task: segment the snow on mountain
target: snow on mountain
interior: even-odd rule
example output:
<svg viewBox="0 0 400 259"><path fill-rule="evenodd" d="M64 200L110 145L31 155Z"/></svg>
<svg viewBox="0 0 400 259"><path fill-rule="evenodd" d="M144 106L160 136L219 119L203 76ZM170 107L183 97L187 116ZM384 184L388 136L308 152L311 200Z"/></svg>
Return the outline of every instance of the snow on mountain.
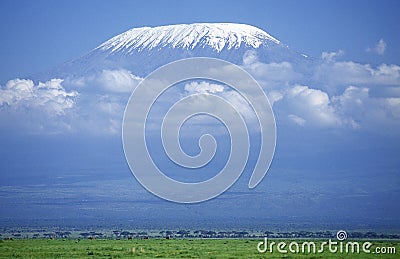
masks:
<svg viewBox="0 0 400 259"><path fill-rule="evenodd" d="M135 51L139 52L145 49L149 50L161 47L167 47L187 49L193 49L198 46L203 47L208 46L220 53L224 48L229 49L238 49L242 44L250 47L257 48L261 45L278 44L281 42L259 28L245 24L223 23L197 23L195 24L185 24L151 27L135 28L116 36L102 44L98 48L106 51L111 49L111 52L126 51L129 53Z"/></svg>
<svg viewBox="0 0 400 259"><path fill-rule="evenodd" d="M37 77L42 80L56 77L63 78L77 78L98 73L104 70L112 70L125 69L140 77L144 77L157 68L170 62L184 58L193 57L210 57L223 59L239 65L243 65L243 58L248 50L257 52L259 61L267 63L289 61L295 63L302 63L307 58L294 51L266 32L256 27L244 24L226 23L198 23L194 24L183 24L154 27L133 28L108 40L85 55L81 57L65 63L57 67L48 73Z"/></svg>

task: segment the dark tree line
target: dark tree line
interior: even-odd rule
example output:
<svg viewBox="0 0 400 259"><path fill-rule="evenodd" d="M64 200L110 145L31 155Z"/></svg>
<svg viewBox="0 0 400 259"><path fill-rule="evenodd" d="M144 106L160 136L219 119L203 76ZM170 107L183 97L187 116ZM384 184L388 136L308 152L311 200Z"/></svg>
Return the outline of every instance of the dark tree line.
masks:
<svg viewBox="0 0 400 259"><path fill-rule="evenodd" d="M29 236L26 232L18 231L12 232L7 235L3 235L2 239L11 238L19 239L24 238L46 238L50 239L61 238L69 238L78 236L84 239L137 239L160 238L170 239L173 238L261 238L265 237L274 238L283 238L287 239L296 238L313 238L336 239L336 232L328 231L316 231L318 232L306 231L276 232L270 231L259 232L241 231L221 231L198 229L200 230L189 230L181 229L179 230L162 230L156 234L143 231L115 230L108 234L94 231L80 232L73 234L69 231L44 232L42 231L34 233L33 231ZM369 231L371 232L348 232L348 238L355 239L400 239L400 234L381 234Z"/></svg>

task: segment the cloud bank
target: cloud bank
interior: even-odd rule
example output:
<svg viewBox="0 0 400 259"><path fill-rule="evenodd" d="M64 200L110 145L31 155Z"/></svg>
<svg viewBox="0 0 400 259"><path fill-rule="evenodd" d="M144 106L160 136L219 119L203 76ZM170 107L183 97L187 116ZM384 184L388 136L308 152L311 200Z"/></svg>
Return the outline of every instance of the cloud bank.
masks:
<svg viewBox="0 0 400 259"><path fill-rule="evenodd" d="M400 125L400 66L394 65L381 64L375 68L368 64L362 64L351 61L336 61L345 54L342 51L327 53L322 53L321 62L317 63L310 69L312 73L304 75L296 71L296 66L288 62L266 64L258 61L256 54L244 55L243 65L258 81L262 83L276 114L278 114L277 119L283 122L288 121L302 127L315 127L376 130L390 130L396 133ZM277 83L265 83L265 75ZM275 71L272 67L292 68ZM270 73L260 73L261 67Z"/></svg>
<svg viewBox="0 0 400 259"><path fill-rule="evenodd" d="M250 73L261 85L269 98L279 124L288 127L319 128L338 129L386 131L397 132L400 125L400 66L393 64L381 64L375 67L352 61L343 61L344 51L322 53L321 58L304 69L298 64L290 61L265 63L259 61L256 51L247 51L243 57L242 67ZM77 78L52 79L48 81L35 83L28 79L16 79L8 81L0 90L0 112L1 128L19 128L42 132L86 132L104 134L120 134L124 108L132 91L143 79L135 75L135 72L124 69L103 70ZM182 88L180 94L208 93L219 95L238 107L244 117L250 120L255 116L250 106L236 93L227 86L205 82L189 82ZM375 51L379 54L385 52L386 44L382 39L377 45Z"/></svg>
<svg viewBox="0 0 400 259"><path fill-rule="evenodd" d="M32 80L19 79L15 79L7 82L5 86L0 88L0 106L2 110L9 109L22 110L20 111L31 112L37 110L45 113L51 117L63 115L65 114L67 110L73 108L75 102L75 98L79 95L76 91L66 91L62 85L63 79L53 79L44 83L40 82L35 86Z"/></svg>
<svg viewBox="0 0 400 259"><path fill-rule="evenodd" d="M63 79L52 79L44 83L40 82L35 85L32 80L20 79L15 79L7 82L5 86L0 86L0 113L1 129L11 130L15 132L21 131L32 133L47 132L45 133L68 132L71 128L71 117L76 106L76 102L79 97L78 91L67 91L62 85Z"/></svg>

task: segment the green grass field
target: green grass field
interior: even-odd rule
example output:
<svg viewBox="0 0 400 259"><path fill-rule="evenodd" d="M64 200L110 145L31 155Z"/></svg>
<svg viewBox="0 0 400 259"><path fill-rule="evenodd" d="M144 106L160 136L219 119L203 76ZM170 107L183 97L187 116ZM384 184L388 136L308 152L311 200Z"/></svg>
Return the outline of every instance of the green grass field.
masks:
<svg viewBox="0 0 400 259"><path fill-rule="evenodd" d="M371 250L378 246L383 247L396 247L396 254L368 254L362 253L358 254L330 253L327 248L324 253L308 254L281 254L276 251L273 253L259 253L257 250L257 244L263 240L256 239L252 240L242 239L153 239L113 240L102 239L91 240L85 239L80 241L73 239L21 239L17 240L0 240L0 258L129 258L133 257L150 258L350 258L400 258L400 241L371 241L374 245ZM295 240L300 244L305 240ZM319 244L323 241L314 241L315 243ZM288 244L291 242L284 240Z"/></svg>

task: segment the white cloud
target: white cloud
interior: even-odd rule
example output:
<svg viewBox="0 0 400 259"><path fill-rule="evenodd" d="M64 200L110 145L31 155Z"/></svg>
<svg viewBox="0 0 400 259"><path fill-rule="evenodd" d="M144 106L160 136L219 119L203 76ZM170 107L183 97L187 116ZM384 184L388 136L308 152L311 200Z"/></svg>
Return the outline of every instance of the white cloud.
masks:
<svg viewBox="0 0 400 259"><path fill-rule="evenodd" d="M270 63L263 63L258 60L257 53L254 51L248 51L244 54L243 61L243 68L247 70L252 76L256 78L258 82L264 86L269 88L283 85L287 85L288 83L293 82L302 78L302 75L294 70L293 65L289 62L284 61L278 63L274 62Z"/></svg>
<svg viewBox="0 0 400 259"><path fill-rule="evenodd" d="M196 81L189 83L184 86L185 91L189 92L190 93L219 93L224 91L224 86L219 84L211 84L207 82L204 81L200 82L194 82Z"/></svg>
<svg viewBox="0 0 400 259"><path fill-rule="evenodd" d="M399 120L400 118L400 98L383 98L383 104L388 110L391 116L392 116L397 120Z"/></svg>
<svg viewBox="0 0 400 259"><path fill-rule="evenodd" d="M228 87L223 87L225 86L219 84L209 83L205 81L199 82L193 82L186 84L184 88L186 92L190 95L196 93L206 93L215 94L221 97L227 101L235 110L239 112L248 123L256 121L256 117L253 110L249 104L242 95ZM201 107L199 103L192 105L197 105ZM196 110L197 107L191 107ZM207 104L212 105L213 104Z"/></svg>
<svg viewBox="0 0 400 259"><path fill-rule="evenodd" d="M376 46L376 51L379 55L383 55L386 49L386 44L384 40L382 39L381 38Z"/></svg>
<svg viewBox="0 0 400 259"><path fill-rule="evenodd" d="M277 116L277 120L294 122L297 126L310 127L344 127L356 129L369 129L378 122L393 129L393 125L399 124L400 72L400 66L383 64L373 67L369 64L363 64L352 61L337 61L338 58L343 56L344 52L340 50L336 52L324 52L321 56L321 62L316 62L309 66L307 71L300 75L296 75L297 64L288 62L274 63L263 63L259 61L256 52L247 52L243 58L243 67L251 73L261 84L266 92ZM385 45L383 39L377 46L377 51L384 52Z"/></svg>
<svg viewBox="0 0 400 259"><path fill-rule="evenodd" d="M387 46L386 42L382 39L380 39L376 45L372 48L369 47L365 50L368 52L374 52L378 54L379 55L383 55L385 52Z"/></svg>
<svg viewBox="0 0 400 259"><path fill-rule="evenodd" d="M35 124L40 124L44 132L50 128L54 128L53 124L67 122L70 126L68 131L84 133L113 135L120 134L123 114L125 106L131 93L136 86L141 82L142 78L133 75L130 71L123 69L105 70L77 78L71 77L63 81L63 87L67 89L74 89L79 90L79 98L75 98L73 104L73 109L61 119L47 122L39 119L29 122L29 127L36 127ZM43 110L31 111L37 116L43 117ZM43 105L43 109L52 109L51 104L47 103ZM32 96L34 102L40 102L39 96ZM18 105L21 106L28 105L25 100ZM20 114L13 117L23 120ZM51 88L50 84L46 82L47 88ZM60 129L59 132L64 132L64 129ZM39 89L43 84L38 84ZM71 91L71 93L76 93L76 91Z"/></svg>
<svg viewBox="0 0 400 259"><path fill-rule="evenodd" d="M135 87L142 81L142 78L138 77L134 75L129 71L124 69L118 70L103 70L97 78L96 76L95 82L105 89L113 92L122 93L128 93L132 92Z"/></svg>
<svg viewBox="0 0 400 259"><path fill-rule="evenodd" d="M297 125L304 126L306 122L307 121L302 118L298 116L293 114L289 114L288 116L289 120L290 120L297 124Z"/></svg>
<svg viewBox="0 0 400 259"><path fill-rule="evenodd" d="M243 57L243 65L245 66L253 64L257 62L258 62L258 57L256 51L253 51L249 50L248 52L247 50Z"/></svg>
<svg viewBox="0 0 400 259"><path fill-rule="evenodd" d="M374 130L378 129L383 132L387 127L400 126L400 98L387 98L379 97L375 98L370 96L370 89L363 87L348 86L342 95L334 97L333 100L338 110L345 119L347 119L347 122L355 128L363 128L369 130L373 129Z"/></svg>
<svg viewBox="0 0 400 259"><path fill-rule="evenodd" d="M44 132L49 134L70 131L73 123L71 120L75 115L75 111L78 98L78 93L75 91L66 91L62 85L63 80L59 79L52 79L44 83L39 82L36 86L32 80L20 79L15 79L7 82L5 86L0 87L0 128L8 130L16 131L26 130L27 132L34 133Z"/></svg>
<svg viewBox="0 0 400 259"><path fill-rule="evenodd" d="M309 63L305 73L300 67L305 64L286 62L260 63L256 52L248 51L243 57L243 68L250 72L263 87L276 114L276 120L290 122L292 126L313 127L343 127L361 129L371 129L378 123L394 130L400 122L400 66L393 64L382 64L375 67L351 61L337 61L338 57L343 56L343 51L322 53L320 62ZM142 79L124 68L115 70L105 70L79 78L55 79L35 84L32 80L18 79L11 80L0 88L0 116L2 127L9 122L46 131L47 127L61 130L92 131L109 134L119 134L121 126L124 108L131 92ZM240 95L227 86L203 81L190 83L172 93L176 97L197 93L216 94L229 102L249 121L253 121L254 113L251 107ZM166 103L159 104L164 107Z"/></svg>
<svg viewBox="0 0 400 259"><path fill-rule="evenodd" d="M368 64L362 64L350 61L344 61L342 62L326 62L316 67L313 79L323 86L326 86L331 89L342 90L349 85L358 85L374 87L381 86L400 86L400 66L396 65L390 65L382 64L375 68Z"/></svg>
<svg viewBox="0 0 400 259"><path fill-rule="evenodd" d="M75 103L75 99L79 94L75 91L67 92L61 85L63 81L62 79L52 79L44 83L40 82L35 86L32 80L20 79L15 79L7 82L5 87L0 88L0 109L22 110L27 112L31 112L38 110L44 112L49 116L53 116L64 115L68 109L72 109Z"/></svg>
<svg viewBox="0 0 400 259"><path fill-rule="evenodd" d="M321 55L322 60L323 60L327 62L332 62L337 60L335 59L344 55L344 51L340 50L337 52L323 52Z"/></svg>
<svg viewBox="0 0 400 259"><path fill-rule="evenodd" d="M121 127L123 114L125 107L125 102L119 98L114 96L105 95L103 96L99 96L97 101L92 103L91 111L90 117L93 118L97 128L97 131L103 133L115 135L121 133Z"/></svg>
<svg viewBox="0 0 400 259"><path fill-rule="evenodd" d="M274 106L274 103L281 100L283 98L283 94L280 91L272 90L273 91L269 91L267 95L271 106Z"/></svg>
<svg viewBox="0 0 400 259"><path fill-rule="evenodd" d="M0 88L0 121L4 122L8 121L15 125L2 123L1 128L18 128L25 129L31 132L37 133L41 132L45 133L80 132L95 134L120 134L122 118L126 102L129 97L126 89L134 87L134 80L140 81L134 77L130 77L130 73L118 70L119 71L103 71L97 77L93 76L83 77L71 80L53 79L43 83L39 82L36 86L32 80L22 79L16 79L8 81L5 86ZM76 91L67 91L64 87L79 89L80 93ZM98 89L108 90L106 92L100 91Z"/></svg>
<svg viewBox="0 0 400 259"><path fill-rule="evenodd" d="M74 89L78 88L82 91L89 92L100 92L104 91L110 93L121 93L119 94L131 93L136 86L144 79L134 75L128 70L124 69L117 69L115 70L105 70L84 76L76 78L74 77L66 78L65 83L69 87Z"/></svg>
<svg viewBox="0 0 400 259"><path fill-rule="evenodd" d="M327 93L317 89L313 89L306 86L297 85L286 90L283 94L283 98L278 103L276 107L279 111L288 114L288 118L293 121L302 126L307 125L322 127L331 126L336 126L340 124L340 120L336 113Z"/></svg>
<svg viewBox="0 0 400 259"><path fill-rule="evenodd" d="M369 97L369 88L359 88L352 86L350 86L340 95L333 98L333 100L336 104L336 107L341 114L343 118L348 118L347 120L353 128L360 128L361 119L366 115L366 108L368 107ZM370 107L373 109L375 107Z"/></svg>
<svg viewBox="0 0 400 259"><path fill-rule="evenodd" d="M249 103L237 92L235 91L227 91L222 94L222 97L226 99L236 110L240 113L247 123L253 123L257 122L257 117Z"/></svg>

